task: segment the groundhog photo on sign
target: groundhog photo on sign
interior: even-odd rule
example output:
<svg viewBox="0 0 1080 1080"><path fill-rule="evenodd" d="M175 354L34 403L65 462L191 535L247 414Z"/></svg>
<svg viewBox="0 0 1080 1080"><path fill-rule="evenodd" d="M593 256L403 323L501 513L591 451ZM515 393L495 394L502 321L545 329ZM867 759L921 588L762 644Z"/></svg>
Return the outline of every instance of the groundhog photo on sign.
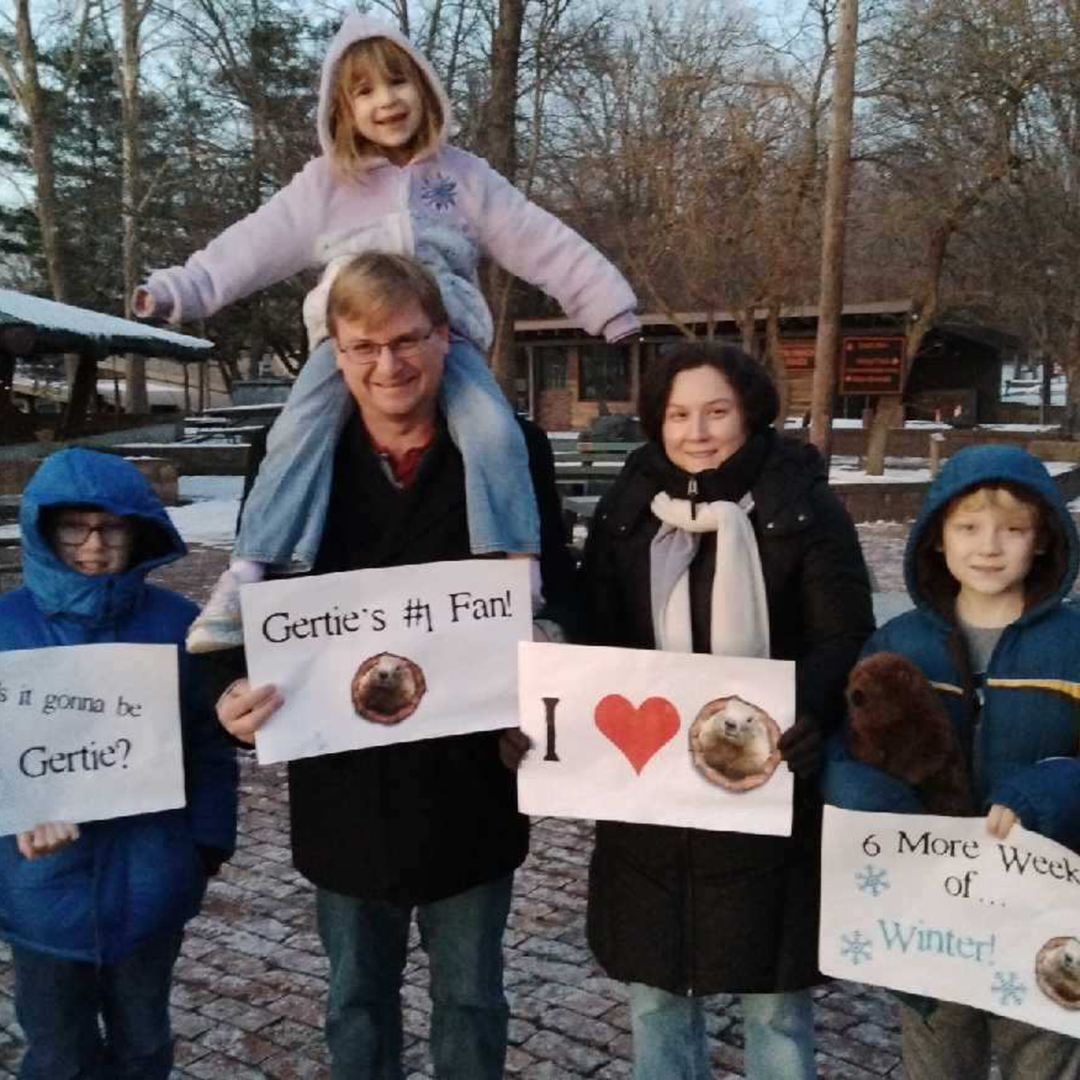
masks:
<svg viewBox="0 0 1080 1080"><path fill-rule="evenodd" d="M710 701L700 710L690 729L690 747L695 767L710 781L733 791L743 791L758 787L769 780L781 759L777 746L780 734L779 727L771 717L758 707L735 695Z"/></svg>
<svg viewBox="0 0 1080 1080"><path fill-rule="evenodd" d="M1050 938L1037 954L1035 967L1037 982L1044 994L1054 1002L1068 1009L1080 1009L1080 939L1062 936Z"/></svg>
<svg viewBox="0 0 1080 1080"><path fill-rule="evenodd" d="M372 722L383 724L396 724L408 717L416 710L426 690L425 678L419 666L407 658L387 652L383 652L365 659L354 676L351 685L352 704L358 715Z"/></svg>

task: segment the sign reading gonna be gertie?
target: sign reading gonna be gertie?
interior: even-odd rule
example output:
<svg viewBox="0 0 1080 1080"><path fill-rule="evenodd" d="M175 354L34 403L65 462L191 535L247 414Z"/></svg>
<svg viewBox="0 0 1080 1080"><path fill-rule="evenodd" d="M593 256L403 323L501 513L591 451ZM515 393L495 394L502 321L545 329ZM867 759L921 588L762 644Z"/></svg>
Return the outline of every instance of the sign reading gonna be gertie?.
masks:
<svg viewBox="0 0 1080 1080"><path fill-rule="evenodd" d="M184 806L185 802L178 678L177 646L110 643L0 652L0 835L8 835L48 821L86 822Z"/></svg>

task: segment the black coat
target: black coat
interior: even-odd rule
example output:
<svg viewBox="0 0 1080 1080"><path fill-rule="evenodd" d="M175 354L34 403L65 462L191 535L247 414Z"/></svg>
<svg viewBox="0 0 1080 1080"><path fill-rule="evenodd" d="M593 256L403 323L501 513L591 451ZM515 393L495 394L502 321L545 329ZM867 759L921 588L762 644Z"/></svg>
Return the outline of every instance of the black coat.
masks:
<svg viewBox="0 0 1080 1080"><path fill-rule="evenodd" d="M813 782L796 782L792 838L607 822L598 822L589 883L588 940L602 967L616 979L641 982L679 993L768 992L802 989L821 980L817 967L819 888L820 805ZM796 661L796 712L810 714L828 729L840 722L845 679L873 625L869 580L853 523L828 485L820 457L814 449L776 437L751 489L754 501L751 519L758 544L769 609L771 658ZM649 505L659 489L684 498L689 477L666 462L653 446L637 450L597 509L586 550L584 573L593 643L655 649L650 600L650 544L660 525ZM692 592L707 596L710 583L691 571Z"/></svg>
<svg viewBox="0 0 1080 1080"><path fill-rule="evenodd" d="M289 769L292 846L295 867L317 886L355 897L408 905L433 902L509 873L523 861L528 847L528 820L516 811L516 777L499 760L497 731L332 754L291 762ZM422 459L415 482L403 492L388 481L357 416L347 427L339 443L324 536L314 573L471 558L466 517L463 463L444 429ZM561 618L559 603L571 595L572 564L567 549L547 437L532 425L523 424L542 521L542 572L550 617ZM461 660L483 678L483 658L464 655Z"/></svg>

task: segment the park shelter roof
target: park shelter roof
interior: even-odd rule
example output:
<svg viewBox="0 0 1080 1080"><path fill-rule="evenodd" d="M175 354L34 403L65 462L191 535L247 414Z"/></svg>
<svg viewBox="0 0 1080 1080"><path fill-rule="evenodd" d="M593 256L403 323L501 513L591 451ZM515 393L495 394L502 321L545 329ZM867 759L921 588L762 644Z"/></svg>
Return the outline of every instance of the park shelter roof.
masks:
<svg viewBox="0 0 1080 1080"><path fill-rule="evenodd" d="M101 356L124 351L185 361L207 360L212 346L211 341L157 328L147 324L26 294L13 290L0 288L0 332L9 348L19 356L53 352L94 352ZM16 346L11 333L16 330L23 331Z"/></svg>

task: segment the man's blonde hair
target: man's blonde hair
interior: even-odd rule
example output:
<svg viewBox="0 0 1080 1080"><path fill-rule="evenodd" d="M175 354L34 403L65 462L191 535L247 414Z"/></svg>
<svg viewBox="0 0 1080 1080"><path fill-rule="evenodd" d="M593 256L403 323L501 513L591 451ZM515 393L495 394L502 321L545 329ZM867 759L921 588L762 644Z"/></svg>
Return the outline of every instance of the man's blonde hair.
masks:
<svg viewBox="0 0 1080 1080"><path fill-rule="evenodd" d="M413 302L417 303L434 328L447 325L448 316L438 285L430 273L416 260L406 256L371 251L351 258L337 273L328 294L326 320L329 333L335 337L338 320L358 320L369 326L380 326L404 307Z"/></svg>
<svg viewBox="0 0 1080 1080"><path fill-rule="evenodd" d="M413 156L431 147L437 142L445 121L442 104L425 74L408 53L394 42L384 37L372 37L355 42L346 49L337 64L328 121L332 147L331 156L334 166L346 176L357 176L363 172L365 159L383 152L382 148L366 139L357 131L353 117L352 102L356 86L365 79L377 77L383 80L405 78L418 87L422 108L420 124L415 135L405 147Z"/></svg>

